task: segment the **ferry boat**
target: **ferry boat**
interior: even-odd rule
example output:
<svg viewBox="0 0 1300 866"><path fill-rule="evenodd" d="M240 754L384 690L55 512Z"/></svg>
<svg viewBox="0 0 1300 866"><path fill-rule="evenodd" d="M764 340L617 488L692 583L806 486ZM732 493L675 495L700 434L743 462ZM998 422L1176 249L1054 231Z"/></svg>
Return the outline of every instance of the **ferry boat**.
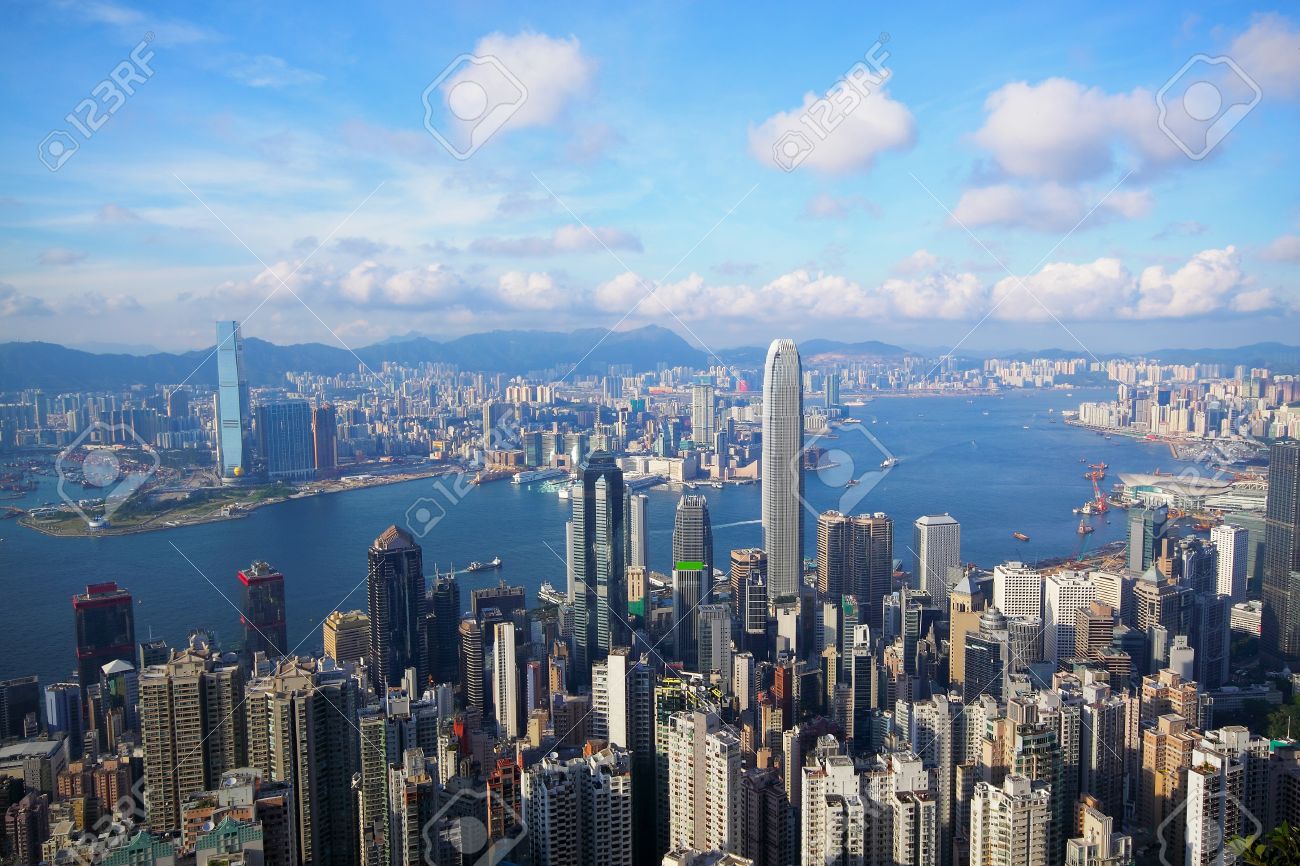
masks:
<svg viewBox="0 0 1300 866"><path fill-rule="evenodd" d="M887 469L893 467L898 463L898 458L891 456L880 462L880 469Z"/></svg>
<svg viewBox="0 0 1300 866"><path fill-rule="evenodd" d="M1012 533L1014 538L1018 540L1023 542L1027 542L1030 540L1028 535L1022 532L1016 531Z"/></svg>
<svg viewBox="0 0 1300 866"><path fill-rule="evenodd" d="M466 569L467 572L475 572L485 570L497 569L501 567L502 563L502 559L498 556L487 562L474 561L469 564Z"/></svg>
<svg viewBox="0 0 1300 866"><path fill-rule="evenodd" d="M511 483L517 485L527 484L536 481L545 481L568 476L568 471L553 467L534 470L530 470L518 473L512 479Z"/></svg>
<svg viewBox="0 0 1300 866"><path fill-rule="evenodd" d="M543 582L539 588L537 595L538 599L545 604L559 605L567 602L567 595L556 590L550 582Z"/></svg>

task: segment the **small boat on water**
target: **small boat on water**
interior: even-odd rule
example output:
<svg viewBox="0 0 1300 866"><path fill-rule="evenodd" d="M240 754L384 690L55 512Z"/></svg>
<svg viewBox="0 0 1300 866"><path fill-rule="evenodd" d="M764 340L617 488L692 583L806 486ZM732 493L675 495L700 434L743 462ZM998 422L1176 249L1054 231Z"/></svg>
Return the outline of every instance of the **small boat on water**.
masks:
<svg viewBox="0 0 1300 866"><path fill-rule="evenodd" d="M1085 519L1081 519L1076 532L1082 536L1095 532L1095 528L1088 524Z"/></svg>
<svg viewBox="0 0 1300 866"><path fill-rule="evenodd" d="M1014 538L1020 541L1025 542L1029 542L1029 536L1022 532L1016 531L1012 533Z"/></svg>
<svg viewBox="0 0 1300 866"><path fill-rule="evenodd" d="M887 469L893 467L898 463L898 459L893 456L889 456L879 464L881 469Z"/></svg>
<svg viewBox="0 0 1300 866"><path fill-rule="evenodd" d="M501 567L502 563L502 559L498 556L487 562L474 561L469 564L466 569L467 572L475 572L485 570L497 569Z"/></svg>

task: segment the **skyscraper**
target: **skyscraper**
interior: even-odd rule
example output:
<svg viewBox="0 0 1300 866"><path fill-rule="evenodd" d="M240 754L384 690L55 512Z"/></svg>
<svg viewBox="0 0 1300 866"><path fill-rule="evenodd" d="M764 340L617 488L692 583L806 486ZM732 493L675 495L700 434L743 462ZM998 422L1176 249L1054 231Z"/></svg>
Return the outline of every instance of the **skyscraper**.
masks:
<svg viewBox="0 0 1300 866"><path fill-rule="evenodd" d="M341 666L348 663L362 661L369 650L370 618L365 612L358 610L347 612L336 610L329 614L322 626L322 636L325 655Z"/></svg>
<svg viewBox="0 0 1300 866"><path fill-rule="evenodd" d="M248 470L251 462L252 438L249 391L243 368L242 351L242 339L239 322L221 321L216 324L218 388L216 399L216 420L217 459L222 478L230 480L243 476Z"/></svg>
<svg viewBox="0 0 1300 866"><path fill-rule="evenodd" d="M591 663L605 657L612 646L628 645L626 576L624 563L625 501L623 475L610 452L598 451L592 453L580 471L579 489L575 489L572 496L573 547L571 553L574 587L574 621L576 657L572 672L580 685L587 685Z"/></svg>
<svg viewBox="0 0 1300 866"><path fill-rule="evenodd" d="M102 665L115 660L133 661L135 652L134 603L129 592L112 581L87 586L86 592L73 597L78 680L82 687L83 702L88 696L87 691L90 686L98 684Z"/></svg>
<svg viewBox="0 0 1300 866"><path fill-rule="evenodd" d="M692 440L698 446L712 448L716 427L715 389L711 380L702 377L700 381L695 382L691 387L692 402L691 413Z"/></svg>
<svg viewBox="0 0 1300 866"><path fill-rule="evenodd" d="M248 764L274 780L292 783L298 849L302 863L349 866L358 863L360 823L352 777L360 771L361 741L357 724L359 695L355 679L330 665L292 659L282 662L273 675L249 683L244 708L248 733Z"/></svg>
<svg viewBox="0 0 1300 866"><path fill-rule="evenodd" d="M1164 533L1168 517L1167 508L1162 507L1130 508L1128 515L1128 567L1130 571L1145 572L1155 560L1157 544Z"/></svg>
<svg viewBox="0 0 1300 866"><path fill-rule="evenodd" d="M263 652L270 659L282 657L291 650L287 638L287 623L283 575L264 562L256 561L248 568L237 572L242 588L241 623L243 630L243 646L246 664L250 663L255 652Z"/></svg>
<svg viewBox="0 0 1300 866"><path fill-rule="evenodd" d="M1270 457L1265 522L1265 559L1264 563L1262 641L1264 652L1280 660L1300 661L1300 441L1276 442L1270 449Z"/></svg>
<svg viewBox="0 0 1300 866"><path fill-rule="evenodd" d="M376 681L381 688L401 686L406 668L416 668L418 683L424 684L426 673L420 638L425 588L422 564L422 550L409 533L391 525L373 542L368 555L368 597L370 624L370 657Z"/></svg>
<svg viewBox="0 0 1300 866"><path fill-rule="evenodd" d="M693 567L683 568L674 567L672 574L672 596L674 657L685 665L688 670L696 670L698 658L698 612L702 599L702 593L707 592L709 585L702 569ZM683 562L676 565L693 566L697 564Z"/></svg>
<svg viewBox="0 0 1300 866"><path fill-rule="evenodd" d="M1247 569L1249 533L1246 528L1225 523L1211 529L1210 538L1217 551L1217 569L1216 592L1221 595L1227 595L1235 602L1244 600L1247 586Z"/></svg>
<svg viewBox="0 0 1300 866"><path fill-rule="evenodd" d="M943 611L948 608L949 583L949 568L960 565L960 524L948 514L923 515L914 522L914 583L922 592L928 592L936 605Z"/></svg>
<svg viewBox="0 0 1300 866"><path fill-rule="evenodd" d="M259 453L265 464L267 477L272 480L307 481L315 475L315 458L311 408L305 400L285 400L260 404L256 411L256 427Z"/></svg>
<svg viewBox="0 0 1300 866"><path fill-rule="evenodd" d="M333 477L337 470L337 418L334 406L328 403L313 408L311 413L313 454L316 477L321 478Z"/></svg>
<svg viewBox="0 0 1300 866"><path fill-rule="evenodd" d="M827 511L819 515L817 521L817 587L819 592L833 598L838 598L847 592L854 592L853 548L849 517L837 511Z"/></svg>
<svg viewBox="0 0 1300 866"><path fill-rule="evenodd" d="M627 565L644 567L648 565L648 496L640 493L631 493L628 498L628 548Z"/></svg>
<svg viewBox="0 0 1300 866"><path fill-rule="evenodd" d="M846 586L845 591L855 593L859 604L866 612L864 622L870 624L874 634L881 629L883 612L882 599L893 591L893 543L894 525L892 519L882 512L871 514L854 515L852 523L852 531L854 570L854 584L852 588Z"/></svg>
<svg viewBox="0 0 1300 866"><path fill-rule="evenodd" d="M983 781L976 783L972 807L970 833L970 866L1047 866L1053 856L1051 849L1051 786L1020 775L1008 774L1001 789Z"/></svg>
<svg viewBox="0 0 1300 866"><path fill-rule="evenodd" d="M227 664L201 640L193 639L188 649L176 653L166 665L147 668L139 678L139 712L145 779L148 791L148 819L153 828L163 832L181 829L181 804L190 794L215 788L223 772L243 765L247 748L245 718L237 711L243 702L244 678L237 665Z"/></svg>
<svg viewBox="0 0 1300 866"><path fill-rule="evenodd" d="M460 620L460 596L459 585L454 575L436 577L427 597L427 611L425 620L429 673L435 683L456 683L459 679L458 631Z"/></svg>
<svg viewBox="0 0 1300 866"><path fill-rule="evenodd" d="M768 556L768 584L770 598L774 601L795 596L802 580L803 504L802 435L803 431L802 370L799 354L792 339L778 339L771 343L765 360L762 417L762 444L761 459L762 503L761 518L764 535L764 547Z"/></svg>
<svg viewBox="0 0 1300 866"><path fill-rule="evenodd" d="M713 539L707 498L699 495L685 495L679 501L675 515L673 539L673 562L676 569L682 562L701 563L706 580L711 584L714 566Z"/></svg>
<svg viewBox="0 0 1300 866"><path fill-rule="evenodd" d="M515 650L515 628L512 622L499 622L495 626L493 682L494 692L494 704L498 729L503 737L508 740L520 736L521 730L519 704L518 668Z"/></svg>

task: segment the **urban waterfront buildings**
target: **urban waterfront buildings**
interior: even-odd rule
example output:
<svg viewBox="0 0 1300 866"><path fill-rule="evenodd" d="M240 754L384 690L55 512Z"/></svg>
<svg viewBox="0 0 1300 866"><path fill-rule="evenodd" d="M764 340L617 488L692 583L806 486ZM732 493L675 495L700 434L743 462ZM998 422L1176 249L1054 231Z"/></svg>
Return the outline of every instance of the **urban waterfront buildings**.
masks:
<svg viewBox="0 0 1300 866"><path fill-rule="evenodd" d="M293 484L276 452L303 463L297 445L276 444L276 429L302 432L302 407L310 407L311 469L329 487L328 474L354 472L357 449L394 449L409 407L445 388L445 417L420 416L422 444L439 468L467 469L459 483L440 477L438 491L481 497L467 479L486 485L520 472L510 495L533 497L557 534L568 508L568 592L540 592L516 576L514 538L501 548L511 566L452 573L426 566L454 530L494 538L492 525L453 529L454 521L389 526L368 547L364 610L336 610L303 643L312 656L288 646L285 577L257 560L240 572L239 633L225 643L199 630L173 651L164 640L136 641L133 598L114 583L94 584L76 598L77 679L43 686L34 676L0 681L0 748L9 854L38 851L52 863L77 861L388 865L459 861L693 866L1131 866L1161 860L1160 839L1174 842L1166 866L1224 862L1222 840L1247 829L1247 813L1269 825L1300 815L1300 745L1278 724L1269 732L1233 723L1266 717L1282 702L1285 679L1250 661L1248 614L1268 608L1253 596L1249 558L1264 552L1263 530L1286 541L1286 455L1274 466L1265 508L1262 479L1238 492L1262 506L1239 520L1197 533L1188 505L1129 507L1128 546L1057 559L964 564L957 516L822 510L807 528L816 559L803 560L802 432L853 426L842 419L880 373L822 361L805 370L790 341L776 341L762 371L665 369L650 374L617 366L570 384L556 399L530 378L429 367L375 373L395 390L393 398L351 397L364 379L312 380L319 388L266 388L255 404L257 443L243 466ZM760 528L733 518L741 484L761 483L761 546L714 552L714 531L758 544ZM894 562L895 518L912 527L909 564ZM558 590L555 559L517 557ZM802 394L825 390L826 404L803 415ZM294 403L296 422L277 429L274 408ZM127 832L95 832L111 811ZM671 491L640 492L662 471ZM523 428L518 442L499 430L509 420ZM671 532L649 519L673 509Z"/></svg>

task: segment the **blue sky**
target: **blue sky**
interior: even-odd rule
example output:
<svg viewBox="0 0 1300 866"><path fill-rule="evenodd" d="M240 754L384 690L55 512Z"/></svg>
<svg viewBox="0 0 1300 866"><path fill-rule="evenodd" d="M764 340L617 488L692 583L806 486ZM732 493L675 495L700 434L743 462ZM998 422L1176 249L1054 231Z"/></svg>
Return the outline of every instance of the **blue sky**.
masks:
<svg viewBox="0 0 1300 866"><path fill-rule="evenodd" d="M1300 21L1262 6L1140 4L1005 7L973 20L962 6L886 9L662 3L618 11L580 3L527 11L491 3L273 8L235 2L205 11L168 3L19 3L9 6L3 39L4 183L0 196L0 338L187 348L211 344L214 319L243 319L245 334L281 342L367 343L412 331L442 337L495 328L663 325L708 348L763 342L775 335L868 339L939 348L1071 347L1099 352L1295 339L1300 232L1295 144L1300 132ZM483 121L497 130L459 160L426 128L423 95L430 89L430 125L459 149ZM458 122L447 101L470 92L503 109ZM87 136L77 129L89 97L104 123ZM791 140L798 163L783 171L772 147ZM116 72L134 91L118 100L102 82ZM1227 134L1206 150L1206 130L1221 119ZM73 141L61 163L47 142ZM460 54L481 61L443 74ZM1156 96L1167 83L1164 129Z"/></svg>

